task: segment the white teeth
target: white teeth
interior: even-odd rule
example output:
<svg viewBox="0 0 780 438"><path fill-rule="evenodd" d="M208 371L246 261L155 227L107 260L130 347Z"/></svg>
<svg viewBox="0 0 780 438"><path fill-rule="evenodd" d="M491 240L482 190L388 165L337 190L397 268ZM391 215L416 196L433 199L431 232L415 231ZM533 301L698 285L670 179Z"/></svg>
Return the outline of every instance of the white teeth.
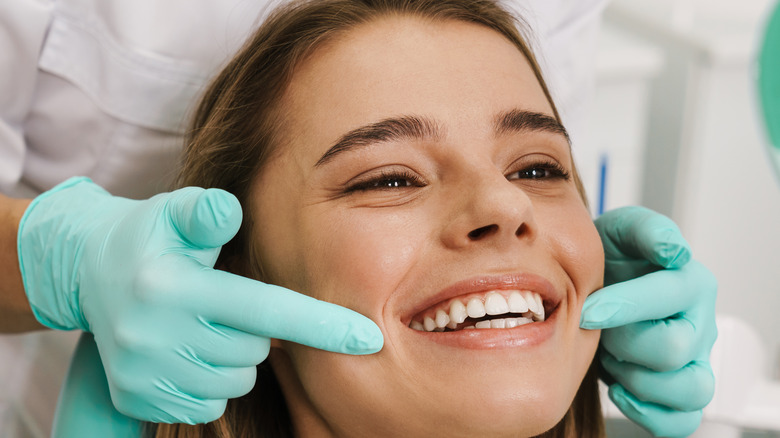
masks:
<svg viewBox="0 0 780 438"><path fill-rule="evenodd" d="M522 294L528 304L530 311L537 314L541 314L544 310L541 304L541 298L537 301L536 297L534 297L539 295L529 291L523 291Z"/></svg>
<svg viewBox="0 0 780 438"><path fill-rule="evenodd" d="M497 319L495 320L491 320L490 325L491 328L505 328L506 324L506 319Z"/></svg>
<svg viewBox="0 0 780 438"><path fill-rule="evenodd" d="M510 295L508 301L508 306L510 311L514 313L521 313L528 312L529 308L528 304L519 291L513 291Z"/></svg>
<svg viewBox="0 0 780 438"><path fill-rule="evenodd" d="M539 294L535 293L530 293L534 300L534 304L530 309L533 314L533 320L544 321L544 308L542 300Z"/></svg>
<svg viewBox="0 0 780 438"><path fill-rule="evenodd" d="M478 329L487 329L491 328L491 321L480 321L476 323L475 326Z"/></svg>
<svg viewBox="0 0 780 438"><path fill-rule="evenodd" d="M474 318L480 318L486 315L485 307L481 299L475 297L470 300L469 301L466 307L467 313L469 317Z"/></svg>
<svg viewBox="0 0 780 438"><path fill-rule="evenodd" d="M424 329L429 332L432 331L436 328L436 324L434 320L433 319L429 317L425 317L423 323Z"/></svg>
<svg viewBox="0 0 780 438"><path fill-rule="evenodd" d="M478 329L496 328L500 329L505 328L512 328L530 323L535 321L529 318L519 317L517 318L505 318L497 319L486 321L480 321L475 324L475 327Z"/></svg>
<svg viewBox="0 0 780 438"><path fill-rule="evenodd" d="M436 313L435 322L437 327L442 328L446 327L449 323L450 322L450 318L448 314L442 310L438 310Z"/></svg>
<svg viewBox="0 0 780 438"><path fill-rule="evenodd" d="M461 301L456 299L457 300L453 300L450 306L449 315L451 323L459 324L465 321L468 316L466 307L464 305Z"/></svg>
<svg viewBox="0 0 780 438"><path fill-rule="evenodd" d="M480 297L472 297L466 305L459 299L452 300L450 304L449 313L442 309L437 310L433 317L425 316L422 322L416 321L410 322L410 328L420 331L433 332L441 332L448 328L455 331L468 317L476 319L489 315L500 315L508 313L520 314L520 317L502 318L477 322L462 329L511 328L537 321L545 321L545 313L543 301L539 294L531 291L512 291L507 299L499 292L491 291L485 296L484 303Z"/></svg>
<svg viewBox="0 0 780 438"><path fill-rule="evenodd" d="M499 315L504 314L509 312L509 307L504 297L498 293L494 292L491 292L486 295L484 306L485 310L488 315Z"/></svg>

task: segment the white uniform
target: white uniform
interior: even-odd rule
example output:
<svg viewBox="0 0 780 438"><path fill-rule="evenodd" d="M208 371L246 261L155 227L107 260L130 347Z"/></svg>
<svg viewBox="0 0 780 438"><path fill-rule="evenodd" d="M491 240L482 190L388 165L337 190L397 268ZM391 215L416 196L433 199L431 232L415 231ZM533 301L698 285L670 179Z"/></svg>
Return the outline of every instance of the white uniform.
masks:
<svg viewBox="0 0 780 438"><path fill-rule="evenodd" d="M0 0L0 191L8 195L32 197L73 175L86 175L115 195L144 198L168 189L177 169L177 160L189 114L208 81L241 45L278 0ZM584 104L592 85L595 34L605 0L506 0L502 3L517 11L533 29L532 39L553 93L569 129L576 140ZM27 418L27 425L48 434L57 391L57 376L63 376L73 336L51 333L44 335L7 336L0 339L0 436L10 432L18 418Z"/></svg>

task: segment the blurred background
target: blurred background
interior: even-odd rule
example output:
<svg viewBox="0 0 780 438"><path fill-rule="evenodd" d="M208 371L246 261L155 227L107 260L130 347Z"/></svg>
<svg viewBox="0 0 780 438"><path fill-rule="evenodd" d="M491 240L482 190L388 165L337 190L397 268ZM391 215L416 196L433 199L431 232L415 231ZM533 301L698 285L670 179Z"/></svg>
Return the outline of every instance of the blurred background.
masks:
<svg viewBox="0 0 780 438"><path fill-rule="evenodd" d="M719 282L718 311L719 338L712 356L717 388L715 399L705 411L704 422L695 437L780 437L780 319L774 315L780 308L780 179L770 163L768 145L756 90L756 58L770 10L777 4L774 0L612 0L606 11L599 44L595 97L582 138L588 152L575 151L590 197L594 214L623 205L643 205L672 217L690 243L695 257L712 270ZM609 438L650 436L624 420L615 407L606 402Z"/></svg>

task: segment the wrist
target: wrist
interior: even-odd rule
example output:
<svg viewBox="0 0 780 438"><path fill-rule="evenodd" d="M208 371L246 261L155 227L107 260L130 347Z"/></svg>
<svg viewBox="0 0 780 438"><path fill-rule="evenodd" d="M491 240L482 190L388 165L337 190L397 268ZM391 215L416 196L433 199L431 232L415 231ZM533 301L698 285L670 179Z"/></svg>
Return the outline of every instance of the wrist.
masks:
<svg viewBox="0 0 780 438"><path fill-rule="evenodd" d="M26 199L13 199L0 194L0 256L0 316L0 332L7 333L23 332L41 328L31 311L23 286L19 267L17 245L17 233L20 219L32 200Z"/></svg>
<svg viewBox="0 0 780 438"><path fill-rule="evenodd" d="M111 199L110 194L93 183L87 178L78 177L69 179L37 197L29 204L19 222L17 240L17 249L21 279L32 311L38 321L47 327L61 330L88 329L80 309L79 300L79 277L77 267L84 252L83 245L88 233L93 227L95 216L101 207L101 200Z"/></svg>

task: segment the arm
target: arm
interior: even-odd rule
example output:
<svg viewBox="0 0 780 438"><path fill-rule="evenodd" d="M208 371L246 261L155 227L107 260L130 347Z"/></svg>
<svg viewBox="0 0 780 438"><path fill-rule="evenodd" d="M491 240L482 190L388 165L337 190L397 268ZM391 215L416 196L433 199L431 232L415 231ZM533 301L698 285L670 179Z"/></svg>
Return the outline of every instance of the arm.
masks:
<svg viewBox="0 0 780 438"><path fill-rule="evenodd" d="M268 356L271 338L283 339L322 349L351 354L367 354L380 350L383 338L377 326L359 313L288 290L213 269L220 248L236 234L242 220L241 208L234 196L217 189L186 188L139 201L115 197L86 179L76 177L35 198L19 224L20 269L31 308L40 323L56 329L80 329L92 332L105 370L112 402L121 413L135 418L158 422L206 423L221 416L227 400L247 393L254 385L256 366Z"/></svg>
<svg viewBox="0 0 780 438"><path fill-rule="evenodd" d="M0 75L0 333L16 333L44 328L34 318L25 295L19 270L17 250L17 234L19 221L30 203L29 199L15 199L2 195L8 188L12 188L21 177L27 147L22 127L35 93L38 56L50 21L52 5L47 2L6 2L0 10L0 63L4 72Z"/></svg>
<svg viewBox="0 0 780 438"><path fill-rule="evenodd" d="M19 222L30 201L13 199L0 194L0 333L10 333L23 332L43 328L34 317L26 297L19 268L17 249L17 234Z"/></svg>
<svg viewBox="0 0 780 438"><path fill-rule="evenodd" d="M145 420L192 423L209 421L220 416L227 399L245 394L254 384L254 366L267 356L271 338L282 338L316 347L360 355L376 351L383 345L380 331L371 321L354 312L292 292L212 269L221 246L233 236L241 221L241 211L235 199L223 192L186 189L141 201L115 197L88 181L66 183L28 202L0 197L0 331L7 332L27 331L44 326L63 330L80 329L93 333L113 403L118 411ZM10 2L0 13L0 64L10 67L0 77L0 192L17 193L25 162L30 155L24 130L34 98L47 90L35 90L41 75L38 64L52 17L54 2ZM48 136L46 146L59 151L77 148L82 140ZM104 124L99 110L82 116L93 126ZM35 186L41 187L69 172L63 165L56 174ZM62 106L63 113L46 114L59 122L71 108ZM90 132L77 132L73 138L96 140ZM144 136L139 136L138 148L146 147ZM76 407L80 413L88 411L91 405ZM121 161L132 167L133 159ZM87 404L90 397L78 397Z"/></svg>

